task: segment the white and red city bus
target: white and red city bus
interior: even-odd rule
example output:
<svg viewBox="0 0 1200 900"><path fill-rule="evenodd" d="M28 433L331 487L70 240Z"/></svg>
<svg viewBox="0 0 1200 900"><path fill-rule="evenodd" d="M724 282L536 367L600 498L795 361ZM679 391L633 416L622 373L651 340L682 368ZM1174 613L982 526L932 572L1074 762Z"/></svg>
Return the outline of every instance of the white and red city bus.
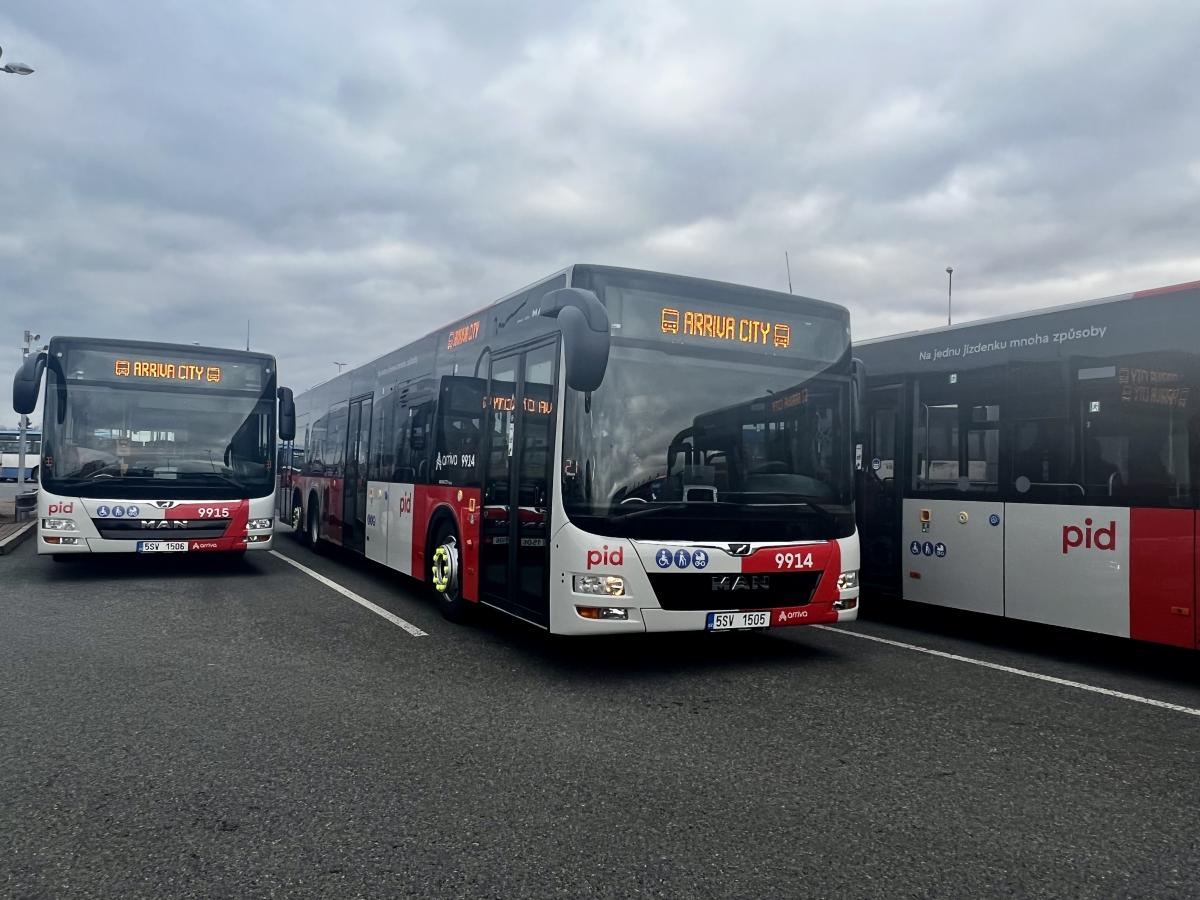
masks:
<svg viewBox="0 0 1200 900"><path fill-rule="evenodd" d="M38 473L38 551L59 561L93 553L163 553L262 550L271 547L275 501L276 430L286 440L294 435L294 405L288 388L278 388L274 357L258 353L187 345L55 336L45 350L27 356L14 381L14 408L23 415L33 412L40 394L43 399L42 445Z"/></svg>
<svg viewBox="0 0 1200 900"><path fill-rule="evenodd" d="M458 620L485 603L557 634L585 634L685 630L733 630L844 621L857 617L858 548L853 509L852 401L855 394L846 309L816 300L711 281L609 267L576 265L297 397L297 444L304 456L280 496L298 534L311 544L335 543L432 585L446 616Z"/></svg>
<svg viewBox="0 0 1200 900"><path fill-rule="evenodd" d="M1196 607L1200 555L1197 496L1200 479L1200 282L855 344L855 353L866 366L865 465L859 508L865 580L909 600L1184 647L1198 646Z"/></svg>

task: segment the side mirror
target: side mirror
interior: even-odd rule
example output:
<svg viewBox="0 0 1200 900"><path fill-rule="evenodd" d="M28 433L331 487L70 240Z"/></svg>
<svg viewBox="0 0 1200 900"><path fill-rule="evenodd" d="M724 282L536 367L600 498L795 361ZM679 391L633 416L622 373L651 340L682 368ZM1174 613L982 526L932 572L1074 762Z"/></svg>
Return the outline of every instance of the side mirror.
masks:
<svg viewBox="0 0 1200 900"><path fill-rule="evenodd" d="M610 325L607 311L595 293L578 288L562 288L547 293L541 300L540 315L557 318L563 338L566 361L566 380L569 387L580 392L592 392L602 383L607 366L610 347Z"/></svg>
<svg viewBox="0 0 1200 900"><path fill-rule="evenodd" d="M13 409L21 415L27 415L33 412L37 403L43 373L46 366L47 355L44 351L26 355L14 378L13 387Z"/></svg>
<svg viewBox="0 0 1200 900"><path fill-rule="evenodd" d="M280 440L287 442L294 441L296 433L296 411L292 389L285 387L279 387L277 393L279 404L279 414L278 435Z"/></svg>
<svg viewBox="0 0 1200 900"><path fill-rule="evenodd" d="M865 431L864 403L866 391L866 371L864 363L860 359L854 358L851 362L851 400L852 430L856 438L861 438Z"/></svg>

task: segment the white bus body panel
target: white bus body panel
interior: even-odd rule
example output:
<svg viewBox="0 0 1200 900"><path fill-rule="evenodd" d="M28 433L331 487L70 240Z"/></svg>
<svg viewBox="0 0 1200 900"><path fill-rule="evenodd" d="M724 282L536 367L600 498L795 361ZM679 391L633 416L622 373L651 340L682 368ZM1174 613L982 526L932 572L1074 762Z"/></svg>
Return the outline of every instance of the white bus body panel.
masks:
<svg viewBox="0 0 1200 900"><path fill-rule="evenodd" d="M550 589L550 632L575 635L705 630L708 612L756 608L748 594L741 605L717 605L705 610L663 610L657 600L647 574L658 569L655 561L659 552L685 550L692 557L698 549L705 551L708 560L702 571L716 575L742 573L743 558L728 553L728 543L688 541L684 542L630 540L593 535L568 522L558 528L552 541ZM763 548L825 547L836 543L836 551L829 556L839 570L829 575L836 580L841 572L859 569L859 540L856 534L833 542L759 542L749 544L751 553ZM621 576L625 585L625 596L615 597L575 593L573 586L575 575ZM629 620L591 620L579 616L575 606L626 608ZM837 623L857 619L858 587L838 593L841 601L855 600L854 608L837 611Z"/></svg>
<svg viewBox="0 0 1200 900"><path fill-rule="evenodd" d="M188 518L193 519L198 511L229 508L232 532L221 538L188 538L185 533L164 529L161 534L144 540L187 540L190 552L211 552L272 549L274 528L248 530L243 523L258 519L274 519L274 494L259 498L214 500L97 499L58 496L39 489L37 554L137 553L138 539L114 539L101 537L94 520L107 518L116 521L135 519L160 521L180 517L180 512L189 512ZM44 531L41 524L44 518L70 519L76 528L70 531ZM45 540L49 537L79 538L79 543L74 545L52 544ZM255 538L249 542L245 540L248 535Z"/></svg>
<svg viewBox="0 0 1200 900"><path fill-rule="evenodd" d="M1004 506L1001 502L904 499L902 562L903 596L908 600L959 609L1004 615L1004 583L1005 535ZM922 511L928 511L927 529L922 522Z"/></svg>
<svg viewBox="0 0 1200 900"><path fill-rule="evenodd" d="M406 575L413 575L414 498L415 488L413 484L372 482L369 487L382 491L382 501L385 512L381 535L386 544L386 559L382 560L390 567ZM368 525L368 536L372 532Z"/></svg>
<svg viewBox="0 0 1200 900"><path fill-rule="evenodd" d="M1011 504L1007 506L1006 551L1006 614L1014 618L1126 637L1130 636L1130 512L1129 508Z"/></svg>

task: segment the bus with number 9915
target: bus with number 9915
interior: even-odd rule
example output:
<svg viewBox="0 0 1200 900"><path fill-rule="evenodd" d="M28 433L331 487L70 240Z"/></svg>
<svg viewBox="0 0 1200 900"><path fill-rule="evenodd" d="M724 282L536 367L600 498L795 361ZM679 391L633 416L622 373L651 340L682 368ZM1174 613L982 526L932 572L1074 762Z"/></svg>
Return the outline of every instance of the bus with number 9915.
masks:
<svg viewBox="0 0 1200 900"><path fill-rule="evenodd" d="M13 405L17 413L30 414L42 399L43 419L38 477L38 552L62 561L99 553L173 553L262 550L272 547L276 440L294 435L294 404L289 388L278 388L275 358L261 353L177 344L55 336L44 350L28 355L14 378Z"/></svg>

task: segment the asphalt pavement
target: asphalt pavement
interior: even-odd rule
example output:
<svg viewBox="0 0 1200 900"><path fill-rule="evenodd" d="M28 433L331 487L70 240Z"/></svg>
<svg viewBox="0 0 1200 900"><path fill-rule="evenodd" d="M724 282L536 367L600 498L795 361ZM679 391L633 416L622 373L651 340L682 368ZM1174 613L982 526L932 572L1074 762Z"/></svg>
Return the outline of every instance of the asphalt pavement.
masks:
<svg viewBox="0 0 1200 900"><path fill-rule="evenodd" d="M843 630L795 628L764 634L646 636L590 641L550 637L493 614L466 628L445 622L413 582L357 559L311 553L283 537L276 549L342 587L342 593L276 557L106 558L59 564L35 556L32 541L0 560L0 897L421 897L1199 896L1200 655L900 605L879 605L868 619ZM419 638L347 597L347 590L427 633ZM1178 706L1170 708L1097 691L1121 692Z"/></svg>

